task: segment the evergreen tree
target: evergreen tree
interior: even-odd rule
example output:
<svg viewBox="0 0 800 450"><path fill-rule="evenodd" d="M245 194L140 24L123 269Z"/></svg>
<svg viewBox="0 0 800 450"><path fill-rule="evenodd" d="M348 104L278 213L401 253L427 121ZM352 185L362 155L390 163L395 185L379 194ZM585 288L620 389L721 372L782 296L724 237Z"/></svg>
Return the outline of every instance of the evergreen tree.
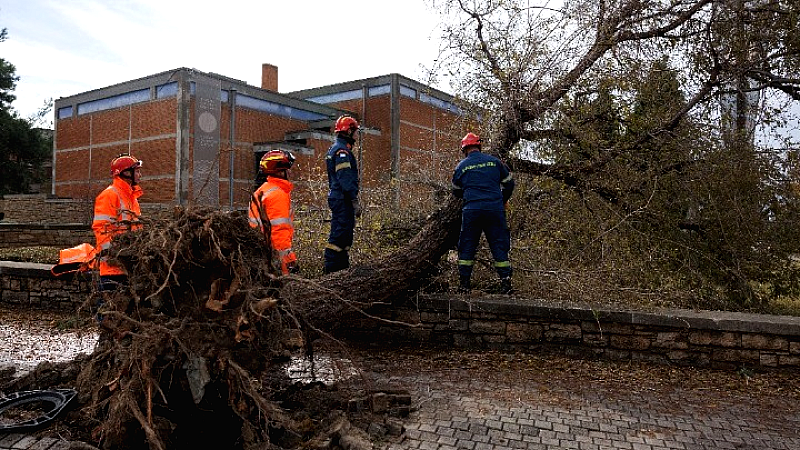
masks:
<svg viewBox="0 0 800 450"><path fill-rule="evenodd" d="M10 105L16 98L12 93L15 88L18 79L15 66L4 59L0 57L0 110L6 111L10 109ZM0 32L0 43L4 42L7 37L7 29L3 28Z"/></svg>
<svg viewBox="0 0 800 450"><path fill-rule="evenodd" d="M41 166L51 154L50 150L52 146L51 140L44 137L40 131L33 128L29 122L19 117L17 113L12 109L11 104L16 98L13 94L18 78L14 65L4 59L0 58L0 195L9 194L26 193L29 189L31 183L41 181L43 177ZM8 31L4 28L0 33L0 42L5 41Z"/></svg>

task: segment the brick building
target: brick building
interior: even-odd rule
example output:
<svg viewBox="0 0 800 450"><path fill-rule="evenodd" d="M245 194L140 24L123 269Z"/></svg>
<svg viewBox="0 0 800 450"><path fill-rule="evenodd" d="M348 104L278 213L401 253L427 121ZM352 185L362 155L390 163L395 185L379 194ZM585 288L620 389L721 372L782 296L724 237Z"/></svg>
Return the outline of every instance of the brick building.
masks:
<svg viewBox="0 0 800 450"><path fill-rule="evenodd" d="M264 63L261 88L220 75L182 68L59 99L55 103L55 125L52 193L60 198L93 199L109 182L109 162L120 154L131 153L144 161L145 196L140 200L149 203L216 206L230 208L245 208L253 187L259 157L273 148L290 149L299 158L292 176L298 187L298 197L313 201L323 200L327 185L324 166L324 154L332 141L331 128L337 117L346 113L358 118L364 128L356 153L361 163L363 187L392 186L395 192L417 192L419 198L431 198L431 185L447 186L450 171L459 158L458 143L463 130L460 111L451 95L396 74L284 94L278 93L278 68Z"/></svg>

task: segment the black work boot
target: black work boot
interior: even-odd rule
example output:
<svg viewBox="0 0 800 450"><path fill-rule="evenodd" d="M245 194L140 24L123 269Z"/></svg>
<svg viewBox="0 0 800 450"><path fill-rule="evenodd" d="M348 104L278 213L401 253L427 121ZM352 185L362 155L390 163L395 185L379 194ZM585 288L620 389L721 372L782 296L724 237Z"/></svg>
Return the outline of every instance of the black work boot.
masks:
<svg viewBox="0 0 800 450"><path fill-rule="evenodd" d="M460 281L459 285L458 292L464 294L469 293L471 290L471 282L469 278L461 278Z"/></svg>
<svg viewBox="0 0 800 450"><path fill-rule="evenodd" d="M500 293L506 295L511 295L513 292L513 290L510 277L505 277L507 278L501 278L500 281Z"/></svg>

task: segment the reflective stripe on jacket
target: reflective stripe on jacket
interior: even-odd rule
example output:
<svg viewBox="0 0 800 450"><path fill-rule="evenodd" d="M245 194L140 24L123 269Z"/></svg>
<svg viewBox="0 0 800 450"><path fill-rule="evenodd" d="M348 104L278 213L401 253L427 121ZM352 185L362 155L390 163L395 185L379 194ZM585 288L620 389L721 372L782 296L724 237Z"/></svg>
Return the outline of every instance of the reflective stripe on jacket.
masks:
<svg viewBox="0 0 800 450"><path fill-rule="evenodd" d="M95 250L101 252L110 248L113 236L132 230L140 229L142 225L138 222L141 214L138 198L144 193L140 186L132 187L125 181L116 176L112 183L97 196L94 206L94 215L92 226L96 240ZM122 267L112 265L107 262L107 255L101 255L99 268L101 276L126 274Z"/></svg>
<svg viewBox="0 0 800 450"><path fill-rule="evenodd" d="M254 192L250 205L248 222L250 227L264 229L258 204L266 216L262 220L269 220L270 226L270 238L272 247L276 254L276 259L279 264L283 273L288 274L288 264L298 259L292 249L292 242L294 231L293 222L294 216L291 204L291 192L294 186L290 181L280 178L268 176L266 181Z"/></svg>

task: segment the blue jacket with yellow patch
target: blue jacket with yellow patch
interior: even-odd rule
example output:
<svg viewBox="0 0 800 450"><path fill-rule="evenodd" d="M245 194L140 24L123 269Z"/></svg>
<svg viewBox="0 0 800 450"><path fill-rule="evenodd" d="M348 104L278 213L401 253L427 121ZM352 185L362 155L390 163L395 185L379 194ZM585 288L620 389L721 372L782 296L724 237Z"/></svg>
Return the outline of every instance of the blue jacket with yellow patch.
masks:
<svg viewBox="0 0 800 450"><path fill-rule="evenodd" d="M452 180L452 187L454 196L464 199L464 209L498 210L503 210L505 202L510 198L514 188L514 181L508 167L496 157L476 151L472 151L456 166Z"/></svg>
<svg viewBox="0 0 800 450"><path fill-rule="evenodd" d="M326 164L329 186L329 193L328 198L335 199L343 199L350 200L357 199L359 191L359 184L357 164L356 160L351 150L354 141L343 136L338 136L335 142L329 149L326 156Z"/></svg>

